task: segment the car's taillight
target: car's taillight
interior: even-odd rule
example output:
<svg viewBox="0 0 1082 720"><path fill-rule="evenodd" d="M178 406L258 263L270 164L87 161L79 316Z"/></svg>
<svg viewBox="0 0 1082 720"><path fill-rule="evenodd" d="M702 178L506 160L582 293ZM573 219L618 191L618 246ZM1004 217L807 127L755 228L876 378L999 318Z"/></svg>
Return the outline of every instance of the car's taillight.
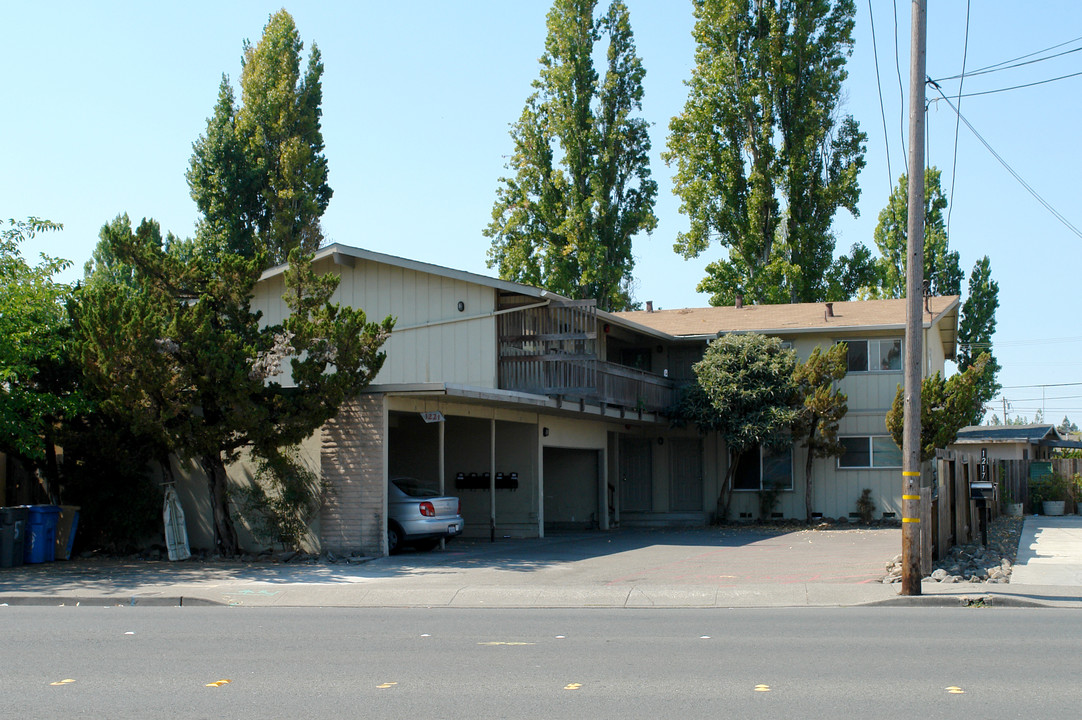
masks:
<svg viewBox="0 0 1082 720"><path fill-rule="evenodd" d="M459 499L457 504L456 515L461 515L461 503L460 499Z"/></svg>
<svg viewBox="0 0 1082 720"><path fill-rule="evenodd" d="M435 512L433 504L426 501L419 504L420 513L426 517L435 517Z"/></svg>

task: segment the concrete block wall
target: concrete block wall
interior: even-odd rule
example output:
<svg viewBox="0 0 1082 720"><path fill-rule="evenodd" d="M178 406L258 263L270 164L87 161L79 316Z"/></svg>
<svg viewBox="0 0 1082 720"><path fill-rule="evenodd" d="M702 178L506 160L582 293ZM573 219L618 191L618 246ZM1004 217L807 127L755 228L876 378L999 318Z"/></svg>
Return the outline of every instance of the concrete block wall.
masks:
<svg viewBox="0 0 1082 720"><path fill-rule="evenodd" d="M328 486L321 511L321 544L324 551L343 553L358 551L368 555L380 556L385 554L384 510L385 480L384 460L385 430L383 395L365 395L343 406L336 417L324 425L321 435L321 471Z"/></svg>

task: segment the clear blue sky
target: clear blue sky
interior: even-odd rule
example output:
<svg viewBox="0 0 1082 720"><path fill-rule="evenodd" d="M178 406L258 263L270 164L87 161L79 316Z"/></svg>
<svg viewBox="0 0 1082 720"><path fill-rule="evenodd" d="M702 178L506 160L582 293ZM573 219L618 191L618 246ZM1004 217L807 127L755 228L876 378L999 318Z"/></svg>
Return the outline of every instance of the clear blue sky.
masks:
<svg viewBox="0 0 1082 720"><path fill-rule="evenodd" d="M330 240L487 274L485 227L510 145L507 126L518 117L538 71L549 1L540 0L288 3L307 48L316 41L325 61L323 126L334 196L323 223ZM222 73L239 76L242 40L258 41L268 16L283 5L265 2L103 3L0 0L0 51L4 110L0 114L0 217L36 216L63 222L65 230L27 248L71 259L76 265L64 278L78 279L102 225L119 213L159 219L164 230L191 235L197 214L184 179L193 141L204 131ZM954 195L949 237L967 275L978 257L988 254L1001 289L996 348L1011 414L1031 416L1044 405L1046 419L1058 423L1065 414L1082 423L1082 386L1022 387L1082 382L1082 333L1078 318L1080 240L1027 193L963 125L954 170L955 115L944 103L934 103L929 113L929 160L943 170L944 187ZM660 184L657 231L635 240L637 298L665 308L706 305L706 297L694 292L708 262L723 255L719 247L687 262L671 251L674 236L687 225L671 192L671 173L660 160L670 118L681 110L693 56L691 4L677 0L627 0L640 56L647 70L643 115L653 124L652 172ZM872 231L894 181L904 170L903 139L907 129L896 66L907 94L910 2L885 0L872 0L887 130L883 131L867 0L858 0L856 44L849 66L846 106L869 136L858 219L841 212L835 222L840 251L859 241L872 246ZM1077 201L1082 160L1078 129L1082 76L1015 91L962 99L961 112L1016 172L1072 223L1082 227L1082 208ZM1082 47L1082 6L1075 0L1049 0L1035 12L1009 0L973 1L966 68L974 70L1072 40L1058 51ZM966 1L938 0L929 3L928 74L934 78L957 75L962 67ZM1035 82L1082 70L1082 51L1051 60L965 80L964 93ZM943 83L946 93L957 92L957 80ZM895 24L901 53L895 61Z"/></svg>

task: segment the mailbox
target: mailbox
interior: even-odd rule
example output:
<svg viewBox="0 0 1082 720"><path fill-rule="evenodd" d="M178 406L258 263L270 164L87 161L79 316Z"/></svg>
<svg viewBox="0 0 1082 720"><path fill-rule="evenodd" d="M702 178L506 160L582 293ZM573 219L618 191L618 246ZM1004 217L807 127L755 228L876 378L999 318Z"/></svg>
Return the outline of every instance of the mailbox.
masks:
<svg viewBox="0 0 1082 720"><path fill-rule="evenodd" d="M970 482L970 497L975 500L992 501L995 499L995 487L992 482L985 480L976 480Z"/></svg>

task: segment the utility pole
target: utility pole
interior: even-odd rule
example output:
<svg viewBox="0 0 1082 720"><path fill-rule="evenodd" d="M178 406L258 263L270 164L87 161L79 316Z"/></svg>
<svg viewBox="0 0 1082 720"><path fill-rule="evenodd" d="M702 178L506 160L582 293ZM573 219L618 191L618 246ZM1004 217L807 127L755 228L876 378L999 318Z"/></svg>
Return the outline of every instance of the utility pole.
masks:
<svg viewBox="0 0 1082 720"><path fill-rule="evenodd" d="M906 302L907 314L905 340L903 452L902 531L902 595L921 595L920 546L920 488L922 344L924 215L924 182L925 150L924 146L926 51L926 0L912 0L909 130L909 153Z"/></svg>

